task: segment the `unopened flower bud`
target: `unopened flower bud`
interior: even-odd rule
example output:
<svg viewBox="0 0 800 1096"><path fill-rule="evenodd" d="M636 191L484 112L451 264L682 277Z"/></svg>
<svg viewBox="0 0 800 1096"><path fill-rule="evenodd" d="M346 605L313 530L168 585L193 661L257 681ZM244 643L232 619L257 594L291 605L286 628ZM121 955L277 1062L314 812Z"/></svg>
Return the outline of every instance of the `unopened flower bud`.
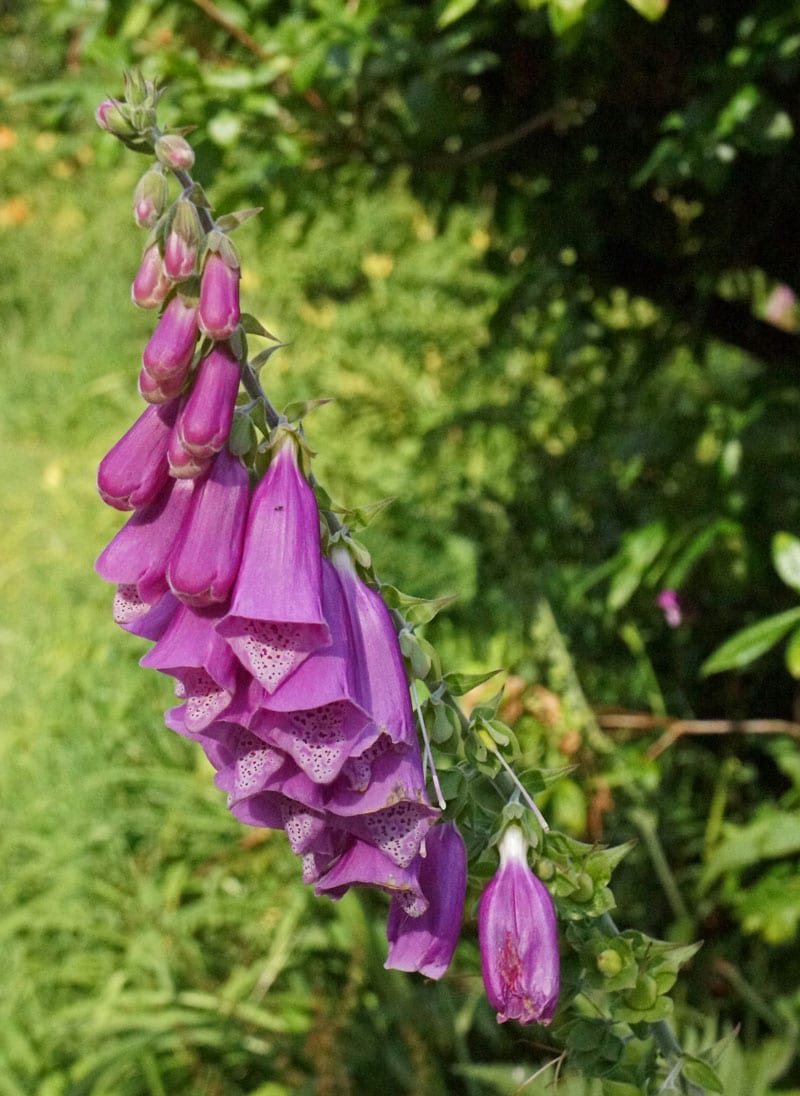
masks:
<svg viewBox="0 0 800 1096"><path fill-rule="evenodd" d="M131 286L131 295L134 304L141 308L156 308L162 303L170 290L172 283L163 270L162 259L158 244L154 243L145 250L138 272Z"/></svg>
<svg viewBox="0 0 800 1096"><path fill-rule="evenodd" d="M105 131L119 137L128 137L133 135L135 131L129 120L125 106L118 100L109 98L100 103L95 113L97 124Z"/></svg>
<svg viewBox="0 0 800 1096"><path fill-rule="evenodd" d="M194 479L203 474L210 467L212 458L198 458L187 450L183 445L177 433L173 431L167 450L167 456L169 475L177 479Z"/></svg>
<svg viewBox="0 0 800 1096"><path fill-rule="evenodd" d="M203 235L196 209L192 202L185 200L179 200L176 205L166 242L164 256L164 271L173 281L182 281L191 276L194 271L198 248Z"/></svg>
<svg viewBox="0 0 800 1096"><path fill-rule="evenodd" d="M198 333L197 324L197 307L187 300L178 292L168 303L144 350L142 357L143 365L152 378L158 382L171 381L180 375L184 380L193 356Z"/></svg>
<svg viewBox="0 0 800 1096"><path fill-rule="evenodd" d="M156 167L147 171L139 181L135 189L133 199L133 212L136 223L141 227L152 228L156 223L166 208L169 198L169 187L162 170Z"/></svg>
<svg viewBox="0 0 800 1096"><path fill-rule="evenodd" d="M231 248L231 256L227 256L221 251L210 251L205 261L201 283L199 313L198 321L201 330L211 338L218 340L229 338L236 328L240 320L239 289L240 269Z"/></svg>
<svg viewBox="0 0 800 1096"><path fill-rule="evenodd" d="M241 373L239 363L226 343L220 343L214 347L198 366L189 397L179 413L175 429L178 439L185 450L196 458L207 461L222 448L229 436Z"/></svg>
<svg viewBox="0 0 800 1096"><path fill-rule="evenodd" d="M167 167L175 171L188 170L194 165L194 152L185 138L177 134L168 134L161 137L156 141L154 151L159 161Z"/></svg>

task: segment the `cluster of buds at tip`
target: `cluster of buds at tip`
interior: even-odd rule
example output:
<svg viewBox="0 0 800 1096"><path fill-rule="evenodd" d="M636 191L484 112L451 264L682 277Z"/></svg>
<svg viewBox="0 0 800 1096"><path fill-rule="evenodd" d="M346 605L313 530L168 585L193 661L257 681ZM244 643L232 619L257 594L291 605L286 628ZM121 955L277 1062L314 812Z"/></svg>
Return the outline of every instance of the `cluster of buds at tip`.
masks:
<svg viewBox="0 0 800 1096"><path fill-rule="evenodd" d="M102 461L97 475L100 494L111 507L134 512L97 559L97 573L116 585L113 614L120 627L154 642L141 664L173 677L178 704L164 715L168 728L198 743L208 756L233 814L246 824L283 830L302 863L302 877L319 894L338 899L354 886L373 886L390 895L387 966L440 978L448 967L460 930L467 881L466 847L454 823L444 823L429 799L399 638L386 603L358 570L345 540L323 539L316 497L306 471L310 457L299 429L276 415L245 461L232 437L242 379L252 397L255 374L248 361L239 305L240 260L226 232L252 211L214 221L188 175L194 156L183 134L158 132L154 116L154 86L134 77L125 105L107 100L98 110L99 124L134 148L148 141L157 161L136 186L134 217L150 233L131 294L137 306L162 310L142 355L138 389L148 406ZM171 207L163 189L171 171L182 189ZM261 405L272 407L259 386Z"/></svg>

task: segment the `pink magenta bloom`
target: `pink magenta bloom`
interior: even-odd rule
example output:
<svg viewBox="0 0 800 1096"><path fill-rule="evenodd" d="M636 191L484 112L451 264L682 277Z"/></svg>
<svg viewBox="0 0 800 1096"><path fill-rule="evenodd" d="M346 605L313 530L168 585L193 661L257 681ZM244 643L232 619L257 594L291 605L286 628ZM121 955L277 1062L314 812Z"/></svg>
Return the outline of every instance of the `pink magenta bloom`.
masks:
<svg viewBox="0 0 800 1096"><path fill-rule="evenodd" d="M152 502L136 511L98 557L95 566L97 573L107 581L134 587L140 602L152 607L167 592L166 569L175 539L188 509L193 484L187 482L169 480Z"/></svg>
<svg viewBox="0 0 800 1096"><path fill-rule="evenodd" d="M295 444L289 436L279 446L266 473L254 491L250 505L242 559L229 612L217 627L244 666L270 694L316 649L329 645L332 638L322 610L322 572L318 512L315 498L298 465Z"/></svg>
<svg viewBox="0 0 800 1096"><path fill-rule="evenodd" d="M198 333L197 322L197 307L190 304L178 292L169 302L160 318L157 326L144 349L142 360L145 370L157 382L172 381L179 378L182 385L191 363Z"/></svg>
<svg viewBox="0 0 800 1096"><path fill-rule="evenodd" d="M400 867L376 847L355 840L316 884L315 891L318 895L325 893L334 899L339 899L354 885L375 886L401 901L412 916L421 916L427 908L428 903L420 888L418 874L418 861L405 868Z"/></svg>
<svg viewBox="0 0 800 1096"><path fill-rule="evenodd" d="M167 451L178 410L177 402L148 407L132 426L102 459L98 469L97 484L100 495L107 504L120 510L136 509L152 501L168 479Z"/></svg>
<svg viewBox="0 0 800 1096"><path fill-rule="evenodd" d="M176 695L185 702L183 709L184 726L188 732L197 732L211 724L230 704L237 685L237 663L230 650L217 634L214 627L216 619L208 614L196 611L186 606L181 606L174 615L168 627L156 644L141 660L140 664L174 676L177 680Z"/></svg>
<svg viewBox="0 0 800 1096"><path fill-rule="evenodd" d="M188 398L180 410L176 424L176 435L183 449L189 454L202 460L210 458L223 447L229 436L241 373L239 363L227 343L216 344L199 363Z"/></svg>
<svg viewBox="0 0 800 1096"><path fill-rule="evenodd" d="M357 683L359 703L373 716L377 734L387 734L392 741L410 744L417 752L419 748L410 700L408 681L396 631L385 603L378 593L370 588L357 576L350 553L344 548L334 548L331 557L342 588L351 629L355 663L358 667Z"/></svg>
<svg viewBox="0 0 800 1096"><path fill-rule="evenodd" d="M660 591L657 597L657 604L664 614L665 620L668 626L674 628L680 626L683 618L682 613L682 609L679 594L673 589L665 589Z"/></svg>
<svg viewBox="0 0 800 1096"><path fill-rule="evenodd" d="M483 979L487 995L500 1023L512 1018L522 1024L549 1023L555 1011L559 989L559 956L556 918L552 898L543 883L530 870L527 860L527 844L520 828L511 824L500 839L500 868L482 894L479 909L479 937Z"/></svg>
<svg viewBox="0 0 800 1096"><path fill-rule="evenodd" d="M392 900L387 926L389 948L385 968L419 972L432 979L440 979L449 966L460 933L467 882L467 857L464 842L453 822L432 827L425 840L425 856L420 856L419 885L428 903L427 911L416 917L409 916L401 901Z"/></svg>
<svg viewBox="0 0 800 1096"><path fill-rule="evenodd" d="M172 283L164 272L161 255L158 244L154 242L144 253L139 270L132 284L131 295L134 304L143 309L155 308L161 305L172 287Z"/></svg>
<svg viewBox="0 0 800 1096"><path fill-rule="evenodd" d="M171 590L186 604L201 607L226 601L235 581L241 556L249 497L249 475L239 459L223 448L215 458L207 476L197 481L188 515L182 526L170 559L167 575Z"/></svg>
<svg viewBox="0 0 800 1096"><path fill-rule="evenodd" d="M348 757L365 749L374 737L370 717L356 701L351 671L352 664L341 594L332 566L325 560L322 564L322 610L331 640L329 645L313 652L264 700L261 710L254 716L251 727L256 734L285 751L313 782L330 784L338 775Z"/></svg>
<svg viewBox="0 0 800 1096"><path fill-rule="evenodd" d="M140 371L137 384L139 393L146 402L152 404L165 404L176 398L181 393L188 371L188 366L184 376L178 375L169 381L159 382L153 379L144 367Z"/></svg>
<svg viewBox="0 0 800 1096"><path fill-rule="evenodd" d="M240 273L238 265L230 266L219 252L210 252L207 257L202 274L199 309L199 324L202 331L211 338L216 340L228 338L236 328L240 318L239 295L239 281Z"/></svg>
<svg viewBox="0 0 800 1096"><path fill-rule="evenodd" d="M167 459L170 476L181 479L195 479L207 472L211 465L213 458L200 458L187 451L182 444L175 430L173 431L167 450Z"/></svg>

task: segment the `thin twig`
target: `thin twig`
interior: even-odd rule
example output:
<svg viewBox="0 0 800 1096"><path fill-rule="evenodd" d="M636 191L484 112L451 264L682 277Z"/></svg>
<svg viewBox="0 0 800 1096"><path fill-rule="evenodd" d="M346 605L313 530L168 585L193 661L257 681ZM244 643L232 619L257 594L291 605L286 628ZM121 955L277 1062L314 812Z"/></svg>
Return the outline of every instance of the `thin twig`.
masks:
<svg viewBox="0 0 800 1096"><path fill-rule="evenodd" d="M212 0L193 0L196 6L200 8L210 19L222 27L246 49L262 60L271 60L274 56L274 51L265 49L260 43L247 32L231 21Z"/></svg>
<svg viewBox="0 0 800 1096"><path fill-rule="evenodd" d="M425 166L436 167L453 167L469 164L501 151L522 140L530 134L553 123L559 115L563 113L563 105L556 105L545 110L530 118L512 130L480 143L464 151L445 155L426 157L424 161Z"/></svg>
<svg viewBox="0 0 800 1096"><path fill-rule="evenodd" d="M684 735L765 734L785 734L800 741L800 724L789 720L762 718L735 720L721 719L691 720L641 713L622 712L618 713L596 713L598 724L605 730L630 730L646 732L663 727L665 731L648 750L646 756L650 759L655 759Z"/></svg>

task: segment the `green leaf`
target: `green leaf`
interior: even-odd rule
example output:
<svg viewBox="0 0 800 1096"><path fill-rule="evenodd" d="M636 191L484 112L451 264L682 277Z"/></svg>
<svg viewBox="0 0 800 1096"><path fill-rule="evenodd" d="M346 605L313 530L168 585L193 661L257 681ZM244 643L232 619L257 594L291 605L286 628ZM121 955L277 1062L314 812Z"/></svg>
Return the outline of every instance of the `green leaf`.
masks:
<svg viewBox="0 0 800 1096"><path fill-rule="evenodd" d="M246 333L256 335L274 340L277 338L265 328L256 317L249 313L241 313L240 322Z"/></svg>
<svg viewBox="0 0 800 1096"><path fill-rule="evenodd" d="M333 507L335 511L350 528L360 528L368 525L389 506L396 501L396 496L391 496L361 507L352 508L342 507Z"/></svg>
<svg viewBox="0 0 800 1096"><path fill-rule="evenodd" d="M263 207L256 207L223 215L217 221L217 227L225 232L231 232L251 218L256 216L262 212Z"/></svg>
<svg viewBox="0 0 800 1096"><path fill-rule="evenodd" d="M446 27L455 22L477 6L478 0L449 0L440 14L437 19L437 26L441 29Z"/></svg>
<svg viewBox="0 0 800 1096"><path fill-rule="evenodd" d="M800 593L800 539L788 532L780 531L775 534L772 540L772 558L774 567L782 581L794 590Z"/></svg>
<svg viewBox="0 0 800 1096"><path fill-rule="evenodd" d="M743 668L768 651L784 637L796 623L800 622L800 607L767 618L736 633L726 641L702 664L700 671L702 677L727 670Z"/></svg>
<svg viewBox="0 0 800 1096"><path fill-rule="evenodd" d="M723 1093L724 1089L721 1081L715 1070L700 1058L685 1055L683 1059L683 1074L687 1081L699 1085L709 1091L716 1093Z"/></svg>
<svg viewBox="0 0 800 1096"><path fill-rule="evenodd" d="M383 584L380 591L389 607L397 609L402 613L406 620L413 624L425 624L432 620L443 609L457 600L457 595L450 595L432 599L427 599L405 594L392 585Z"/></svg>
<svg viewBox="0 0 800 1096"><path fill-rule="evenodd" d="M550 0L549 10L548 14L553 32L557 35L563 34L583 18L587 0Z"/></svg>
<svg viewBox="0 0 800 1096"><path fill-rule="evenodd" d="M499 669L477 673L465 673L449 672L444 675L444 680L450 692L455 696L462 696L500 673Z"/></svg>
<svg viewBox="0 0 800 1096"><path fill-rule="evenodd" d="M278 343L262 351L251 359L249 364L253 369L257 370L261 368L272 355L272 354L286 346L284 343Z"/></svg>
<svg viewBox="0 0 800 1096"><path fill-rule="evenodd" d="M790 637L785 650L785 659L786 665L791 675L796 679L800 679L800 629L797 629Z"/></svg>
<svg viewBox="0 0 800 1096"><path fill-rule="evenodd" d="M297 422L303 419L309 412L334 401L329 398L322 398L303 401L294 401L286 406L282 414L291 422Z"/></svg>
<svg viewBox="0 0 800 1096"><path fill-rule="evenodd" d="M639 14L652 21L655 21L662 17L668 8L669 0L626 0Z"/></svg>

